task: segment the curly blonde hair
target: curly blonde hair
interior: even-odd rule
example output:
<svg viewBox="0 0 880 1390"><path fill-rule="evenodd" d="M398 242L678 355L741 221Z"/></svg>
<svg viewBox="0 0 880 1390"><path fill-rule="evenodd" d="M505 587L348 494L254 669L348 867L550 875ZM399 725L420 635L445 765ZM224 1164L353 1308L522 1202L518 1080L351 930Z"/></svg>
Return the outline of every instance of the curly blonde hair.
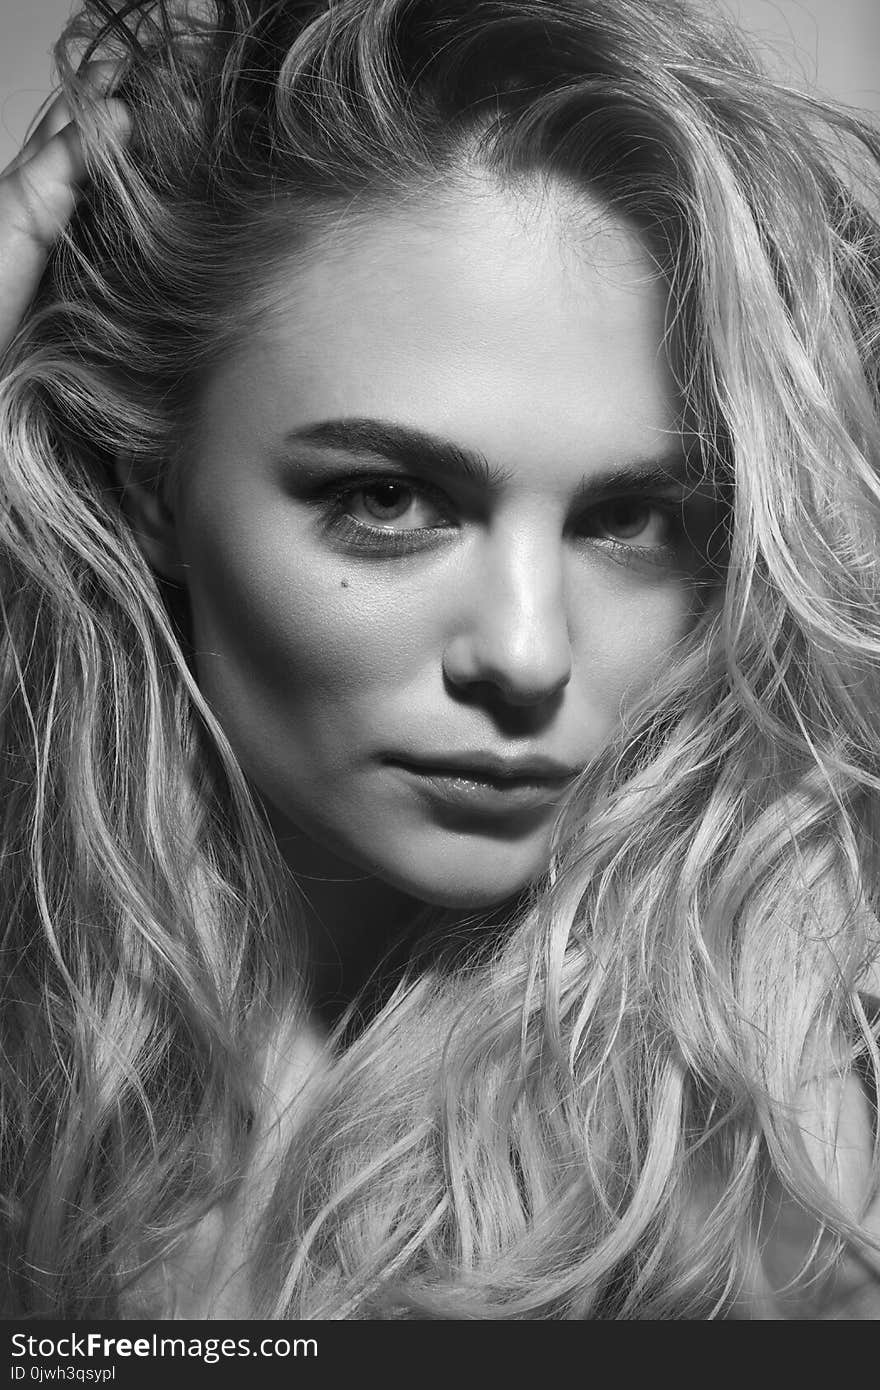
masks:
<svg viewBox="0 0 880 1390"><path fill-rule="evenodd" d="M790 1282L798 1309L817 1307L823 1275L848 1249L868 1259L873 1244L815 1157L834 1153L842 1082L856 1068L879 1080L869 975L876 958L880 665L880 230L871 204L880 140L857 116L769 81L733 33L675 0L213 0L200 4L89 0L57 47L61 83L83 129L92 180L2 370L0 428L3 930L0 1077L3 1225L9 1308L72 1317L119 1314L128 1287L177 1249L201 1216L241 1184L260 1095L254 1072L272 1019L294 1028L304 1009L294 899L234 754L201 698L187 661L185 598L149 573L120 506L115 461L170 489L184 467L203 377L267 306L274 273L329 224L454 181L474 165L506 186L537 176L588 190L640 228L669 281L671 336L706 478L724 504L724 562L717 600L575 789L559 823L552 864L502 932L464 934L409 971L356 1035L339 1041L279 1164L253 1252L249 1311L270 1317L707 1318L786 1306L763 1286L759 1250L773 1190L811 1214L816 1232ZM84 51L118 58L117 93L132 111L133 139L123 144L75 68Z"/></svg>

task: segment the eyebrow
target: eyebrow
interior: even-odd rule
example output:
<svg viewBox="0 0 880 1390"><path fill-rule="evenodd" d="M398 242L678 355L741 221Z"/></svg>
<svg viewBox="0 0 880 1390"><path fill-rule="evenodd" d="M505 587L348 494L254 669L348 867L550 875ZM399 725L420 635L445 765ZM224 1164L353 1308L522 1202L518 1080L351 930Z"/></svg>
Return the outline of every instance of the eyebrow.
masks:
<svg viewBox="0 0 880 1390"><path fill-rule="evenodd" d="M345 453L378 457L410 469L428 469L440 475L451 475L482 490L495 491L511 480L510 471L489 462L483 454L419 429L388 420L366 417L348 417L317 422L289 432L284 443L300 444ZM693 462L682 445L661 456L635 459L583 477L578 492L585 496L596 496L614 489L626 493L652 487L659 488L680 485L693 470Z"/></svg>

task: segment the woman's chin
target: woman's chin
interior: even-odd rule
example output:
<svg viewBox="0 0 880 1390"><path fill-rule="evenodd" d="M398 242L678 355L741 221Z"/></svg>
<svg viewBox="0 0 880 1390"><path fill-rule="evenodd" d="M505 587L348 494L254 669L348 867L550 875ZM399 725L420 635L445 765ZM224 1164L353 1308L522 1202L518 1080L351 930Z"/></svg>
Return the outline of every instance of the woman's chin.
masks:
<svg viewBox="0 0 880 1390"><path fill-rule="evenodd" d="M552 823L521 839L455 834L416 822L379 818L353 826L330 821L308 824L268 807L270 823L286 861L297 877L312 888L318 880L335 883L342 892L360 893L372 901L384 888L414 903L462 913L486 912L516 897L547 872L552 842Z"/></svg>
<svg viewBox="0 0 880 1390"><path fill-rule="evenodd" d="M430 872L429 866L421 865L419 873L405 872L389 868L380 869L380 875L387 882L413 899L424 904L455 912L472 913L488 911L520 895L546 871L547 861L546 855L539 862L526 864L518 871L509 866L507 872L440 871Z"/></svg>
<svg viewBox="0 0 880 1390"><path fill-rule="evenodd" d="M385 842L349 846L355 857L378 878L417 902L454 912L475 913L492 909L522 894L528 887L546 874L551 856L553 827L551 823L530 835L519 840L460 835L424 833L421 826L408 827L410 834L383 838Z"/></svg>

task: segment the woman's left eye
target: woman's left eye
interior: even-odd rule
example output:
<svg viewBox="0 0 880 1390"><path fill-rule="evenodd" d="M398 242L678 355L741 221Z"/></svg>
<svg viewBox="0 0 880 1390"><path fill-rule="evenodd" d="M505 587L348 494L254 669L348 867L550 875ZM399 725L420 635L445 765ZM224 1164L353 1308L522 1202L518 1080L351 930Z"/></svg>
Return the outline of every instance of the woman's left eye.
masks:
<svg viewBox="0 0 880 1390"><path fill-rule="evenodd" d="M669 508L649 499L621 497L611 499L591 509L580 528L582 534L619 545L636 547L646 550L667 548L673 539L674 519Z"/></svg>
<svg viewBox="0 0 880 1390"><path fill-rule="evenodd" d="M403 480L387 478L349 487L339 499L347 515L362 525L391 531L424 530L447 524L449 519L438 498L425 489Z"/></svg>

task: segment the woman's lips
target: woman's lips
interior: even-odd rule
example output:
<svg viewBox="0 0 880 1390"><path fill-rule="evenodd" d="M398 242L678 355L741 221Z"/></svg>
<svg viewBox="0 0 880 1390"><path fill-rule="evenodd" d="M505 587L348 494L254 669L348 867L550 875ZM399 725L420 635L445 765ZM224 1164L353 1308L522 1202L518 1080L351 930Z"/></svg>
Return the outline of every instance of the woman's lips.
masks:
<svg viewBox="0 0 880 1390"><path fill-rule="evenodd" d="M394 760L393 765L428 799L450 808L495 818L545 811L556 805L571 782L574 774L548 776L532 771L520 773L489 771L480 766L434 765Z"/></svg>

